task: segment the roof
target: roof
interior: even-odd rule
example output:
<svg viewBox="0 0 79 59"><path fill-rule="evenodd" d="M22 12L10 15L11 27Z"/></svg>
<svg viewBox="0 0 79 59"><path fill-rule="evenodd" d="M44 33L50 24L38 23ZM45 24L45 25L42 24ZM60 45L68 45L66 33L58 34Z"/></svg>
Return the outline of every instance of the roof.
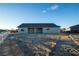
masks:
<svg viewBox="0 0 79 59"><path fill-rule="evenodd" d="M70 28L79 28L79 25L73 25L75 26L71 26Z"/></svg>
<svg viewBox="0 0 79 59"><path fill-rule="evenodd" d="M43 27L61 27L53 23L24 23L20 25L19 24L18 28L27 27L40 27L38 28Z"/></svg>

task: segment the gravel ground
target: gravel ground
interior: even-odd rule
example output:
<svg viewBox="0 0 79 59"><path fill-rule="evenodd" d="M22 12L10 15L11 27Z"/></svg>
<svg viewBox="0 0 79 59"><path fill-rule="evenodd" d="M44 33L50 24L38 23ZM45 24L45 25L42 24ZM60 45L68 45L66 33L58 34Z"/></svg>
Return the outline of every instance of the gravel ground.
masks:
<svg viewBox="0 0 79 59"><path fill-rule="evenodd" d="M3 44L0 45L0 55L3 56L79 56L79 50L76 50L79 49L78 46L79 48L79 46L74 43L69 36L65 35L64 36L60 35L56 35L50 34L46 35L48 34L10 34L6 39ZM69 51L68 46L71 46L69 47L70 49ZM75 48L77 47L77 49ZM72 53L71 51L72 49ZM74 51L76 52L73 52Z"/></svg>

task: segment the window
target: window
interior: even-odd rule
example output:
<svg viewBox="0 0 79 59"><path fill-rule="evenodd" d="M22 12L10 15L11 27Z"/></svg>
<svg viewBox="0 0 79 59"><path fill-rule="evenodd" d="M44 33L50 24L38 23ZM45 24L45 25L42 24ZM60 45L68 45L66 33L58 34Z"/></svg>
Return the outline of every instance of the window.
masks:
<svg viewBox="0 0 79 59"><path fill-rule="evenodd" d="M48 30L50 30L50 28L45 29Z"/></svg>
<svg viewBox="0 0 79 59"><path fill-rule="evenodd" d="M21 29L21 31L24 31L24 29Z"/></svg>

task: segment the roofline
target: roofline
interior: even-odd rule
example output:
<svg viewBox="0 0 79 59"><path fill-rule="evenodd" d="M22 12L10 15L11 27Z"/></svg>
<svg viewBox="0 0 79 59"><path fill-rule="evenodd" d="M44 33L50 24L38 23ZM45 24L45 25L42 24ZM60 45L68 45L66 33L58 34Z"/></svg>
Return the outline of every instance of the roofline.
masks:
<svg viewBox="0 0 79 59"><path fill-rule="evenodd" d="M76 27L74 26L79 26L79 24L71 26L68 28Z"/></svg>
<svg viewBox="0 0 79 59"><path fill-rule="evenodd" d="M55 23L23 23L20 25L24 24L53 24ZM52 26L55 27L62 27L55 24L56 26ZM17 26L18 28L22 28L24 27L20 27L20 26L21 25Z"/></svg>
<svg viewBox="0 0 79 59"><path fill-rule="evenodd" d="M48 28L46 27L37 27L40 28ZM26 28L24 27L19 27L18 25L18 28ZM38 28L36 27L29 27L30 28ZM56 26L54 27L59 27L60 29L60 26ZM49 28L51 28L50 26ZM27 27L27 28L28 28L28 27Z"/></svg>

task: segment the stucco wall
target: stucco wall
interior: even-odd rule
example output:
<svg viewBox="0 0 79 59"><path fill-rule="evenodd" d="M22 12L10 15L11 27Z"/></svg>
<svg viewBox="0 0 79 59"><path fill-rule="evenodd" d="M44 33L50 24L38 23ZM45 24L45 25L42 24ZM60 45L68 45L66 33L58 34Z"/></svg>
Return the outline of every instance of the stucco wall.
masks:
<svg viewBox="0 0 79 59"><path fill-rule="evenodd" d="M43 33L60 33L60 28L59 27L56 27L52 28L43 28ZM50 30L47 30L48 29Z"/></svg>
<svg viewBox="0 0 79 59"><path fill-rule="evenodd" d="M60 28L59 27L56 27L52 28L43 28L43 33L60 33ZM28 33L28 28L20 28L18 29L18 33ZM21 31L21 29L25 30L23 31ZM47 30L48 29L50 30Z"/></svg>
<svg viewBox="0 0 79 59"><path fill-rule="evenodd" d="M18 33L28 33L28 29L27 28L18 28ZM23 31L21 31L21 29L25 30Z"/></svg>

